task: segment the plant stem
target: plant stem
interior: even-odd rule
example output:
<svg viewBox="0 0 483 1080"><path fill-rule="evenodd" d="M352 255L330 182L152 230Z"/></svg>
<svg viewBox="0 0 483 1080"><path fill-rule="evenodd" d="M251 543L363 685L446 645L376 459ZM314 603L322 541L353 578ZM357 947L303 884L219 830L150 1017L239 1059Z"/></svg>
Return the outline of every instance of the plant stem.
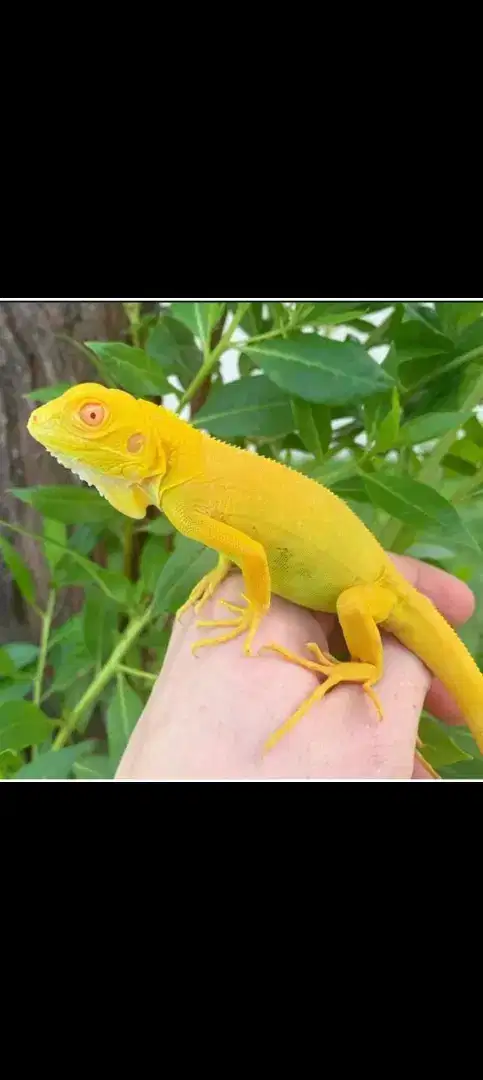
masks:
<svg viewBox="0 0 483 1080"><path fill-rule="evenodd" d="M234 331L238 327L250 305L250 302L245 302L240 304L226 332L221 339L219 343L213 351L205 346L205 353L203 363L192 382L180 400L178 408L178 412L188 403L190 402L203 382L208 378L220 357L226 350L231 342Z"/></svg>
<svg viewBox="0 0 483 1080"><path fill-rule="evenodd" d="M244 343L244 348L265 340L277 337L283 337L288 328L278 328L250 338ZM295 324L289 328L291 330L297 329Z"/></svg>
<svg viewBox="0 0 483 1080"><path fill-rule="evenodd" d="M87 690L70 715L67 722L58 734L53 744L53 749L58 750L63 747L74 730L83 712L93 703L116 673L121 662L133 643L141 633L152 618L153 613L151 605L143 614L132 619L110 657Z"/></svg>
<svg viewBox="0 0 483 1080"><path fill-rule="evenodd" d="M56 600L56 594L55 590L50 590L46 610L42 617L40 648L36 673L34 678L33 701L35 705L39 706L41 701L43 680L48 650L49 638Z"/></svg>
<svg viewBox="0 0 483 1080"><path fill-rule="evenodd" d="M292 321L288 322L284 325L248 339L244 343L244 348L263 341L275 338L285 337L290 332L294 332L304 325L305 317L305 313L299 312L293 313L295 317Z"/></svg>
<svg viewBox="0 0 483 1080"><path fill-rule="evenodd" d="M125 674L130 675L133 677L144 679L153 683L154 684L157 680L158 676L151 673L136 669L119 663L117 670Z"/></svg>
<svg viewBox="0 0 483 1080"><path fill-rule="evenodd" d="M139 331L140 323L141 305L141 301L123 301L123 305L124 311L128 319L130 326L130 333L133 346L139 348L141 345Z"/></svg>
<svg viewBox="0 0 483 1080"><path fill-rule="evenodd" d="M123 536L123 573L131 582L133 579L133 549L134 523L132 519L127 519L124 525Z"/></svg>
<svg viewBox="0 0 483 1080"><path fill-rule="evenodd" d="M445 365L442 372L440 370L434 371L419 382L413 389L421 390L426 387L432 382L451 371L455 370L461 366L469 363L474 360L480 360L483 356L483 346L479 346L469 352L456 357Z"/></svg>

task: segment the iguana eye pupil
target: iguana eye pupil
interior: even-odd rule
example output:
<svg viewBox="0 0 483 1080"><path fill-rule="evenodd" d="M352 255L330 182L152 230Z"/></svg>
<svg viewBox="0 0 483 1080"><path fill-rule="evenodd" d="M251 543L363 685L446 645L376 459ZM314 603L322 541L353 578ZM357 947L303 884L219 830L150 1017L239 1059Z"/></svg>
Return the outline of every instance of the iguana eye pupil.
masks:
<svg viewBox="0 0 483 1080"><path fill-rule="evenodd" d="M91 426L99 426L105 418L105 410L102 405L94 404L86 404L80 411L80 415L83 421Z"/></svg>

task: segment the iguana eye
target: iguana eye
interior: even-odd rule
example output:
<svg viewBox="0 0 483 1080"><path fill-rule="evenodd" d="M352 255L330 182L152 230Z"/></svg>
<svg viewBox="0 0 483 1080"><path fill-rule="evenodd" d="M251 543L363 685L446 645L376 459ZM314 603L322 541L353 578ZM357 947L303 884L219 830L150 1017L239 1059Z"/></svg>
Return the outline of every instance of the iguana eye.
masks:
<svg viewBox="0 0 483 1080"><path fill-rule="evenodd" d="M91 404L86 404L80 411L80 416L84 422L93 427L99 426L105 418L105 410L103 406L99 404L93 403Z"/></svg>

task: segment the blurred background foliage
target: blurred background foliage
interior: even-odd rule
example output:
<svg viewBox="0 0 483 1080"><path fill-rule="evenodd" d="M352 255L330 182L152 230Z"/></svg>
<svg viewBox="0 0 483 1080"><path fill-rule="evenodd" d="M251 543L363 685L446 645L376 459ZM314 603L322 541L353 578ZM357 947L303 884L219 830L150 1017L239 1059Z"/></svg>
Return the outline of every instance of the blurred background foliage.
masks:
<svg viewBox="0 0 483 1080"><path fill-rule="evenodd" d="M477 598L477 611L460 636L482 666L483 591L483 430L479 406L483 399L483 301L402 302L364 301L310 302L149 302L124 302L116 340L68 339L82 366L82 376L170 406L212 435L298 468L343 497L390 551L412 553L468 581ZM62 473L63 482L9 487L8 499L29 507L28 525L9 511L0 521L0 555L16 596L31 612L29 640L6 640L0 648L0 777L111 779L163 662L176 609L217 557L200 545L176 535L167 520L153 509L141 523L125 519L95 492ZM447 727L423 713L420 730L426 759L446 778L483 777L483 758L466 728ZM54 377L23 395L25 411L58 395L82 377L75 360L53 367ZM31 439L23 455L34 462L39 451ZM33 547L45 570L32 566Z"/></svg>

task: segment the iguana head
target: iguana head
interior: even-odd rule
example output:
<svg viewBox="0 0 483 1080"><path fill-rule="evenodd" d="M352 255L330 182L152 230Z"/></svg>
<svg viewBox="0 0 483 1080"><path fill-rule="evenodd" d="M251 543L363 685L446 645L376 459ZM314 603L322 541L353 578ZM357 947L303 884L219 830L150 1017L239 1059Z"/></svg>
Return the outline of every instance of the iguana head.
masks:
<svg viewBox="0 0 483 1080"><path fill-rule="evenodd" d="M152 416L153 405L133 397L126 392L93 383L85 383L71 388L60 397L38 408L31 414L27 426L31 435L40 443L62 464L99 491L115 508L131 517L143 518L148 505L155 500L146 482L165 470L165 460L158 442Z"/></svg>

